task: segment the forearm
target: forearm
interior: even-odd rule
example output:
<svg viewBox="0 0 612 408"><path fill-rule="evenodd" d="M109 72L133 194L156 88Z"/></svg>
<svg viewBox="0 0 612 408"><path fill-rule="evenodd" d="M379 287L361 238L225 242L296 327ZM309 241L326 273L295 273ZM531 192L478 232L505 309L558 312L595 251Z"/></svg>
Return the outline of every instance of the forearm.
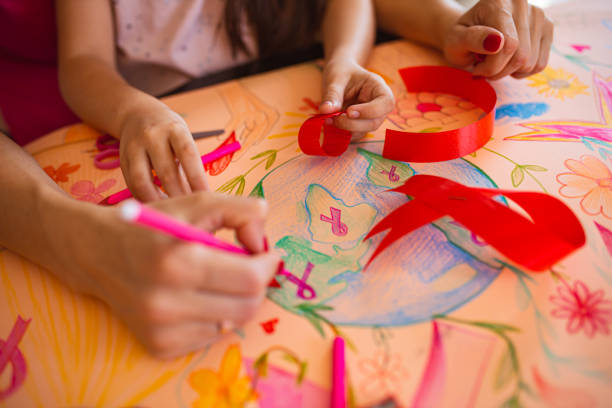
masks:
<svg viewBox="0 0 612 408"><path fill-rule="evenodd" d="M85 122L116 137L120 135L121 127L127 115L153 108L158 110L162 104L157 99L132 87L124 81L115 69L106 62L93 55L82 55L84 56L71 57L64 60L60 59L59 70L59 78L61 91L66 102L75 113Z"/></svg>
<svg viewBox="0 0 612 408"><path fill-rule="evenodd" d="M359 64L363 64L366 60L374 42L375 28L374 8L371 0L331 0L327 6L322 28L326 63L335 58L341 58L353 60Z"/></svg>
<svg viewBox="0 0 612 408"><path fill-rule="evenodd" d="M445 34L466 10L465 8L453 0L374 0L378 27L385 31L416 41L442 49Z"/></svg>
<svg viewBox="0 0 612 408"><path fill-rule="evenodd" d="M48 221L56 217L49 217L49 213L60 211L72 201L45 173L31 156L4 135L0 133L0 160L3 164L0 168L0 223L0 245L12 250L37 263L46 267L53 267L56 254L51 247L50 242L58 237L51 236Z"/></svg>

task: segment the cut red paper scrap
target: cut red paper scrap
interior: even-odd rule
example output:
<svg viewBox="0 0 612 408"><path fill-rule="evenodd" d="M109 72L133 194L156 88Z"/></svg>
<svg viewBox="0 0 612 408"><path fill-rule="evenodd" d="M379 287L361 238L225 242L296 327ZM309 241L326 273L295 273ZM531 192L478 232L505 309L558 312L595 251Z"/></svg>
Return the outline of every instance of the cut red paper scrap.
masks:
<svg viewBox="0 0 612 408"><path fill-rule="evenodd" d="M399 72L408 92L437 92L455 95L472 103L484 111L484 116L475 122L460 128L441 132L416 133L387 129L383 150L383 157L394 160L409 162L435 162L455 159L471 153L477 150L488 142L492 135L494 124L496 97L495 91L485 79L474 77L471 73L459 69L441 66L419 66L400 69Z"/></svg>
<svg viewBox="0 0 612 408"><path fill-rule="evenodd" d="M329 114L321 114L310 117L303 123L299 130L298 139L298 143L300 148L304 154L320 156L339 156L347 149L351 139L351 132L336 127L332 124L325 123L326 119L335 117L340 115L345 112L336 112ZM321 143L321 130L323 130L323 139Z"/></svg>
<svg viewBox="0 0 612 408"><path fill-rule="evenodd" d="M215 176L220 174L227 168L233 157L234 153L231 153L216 160L205 164L204 168L211 176ZM215 149L228 145L236 141L235 132L233 130L229 137Z"/></svg>
<svg viewBox="0 0 612 408"><path fill-rule="evenodd" d="M404 185L392 190L411 196L412 200L393 211L382 220L367 234L366 239L386 230L390 230L378 246L369 261L368 265L385 249L403 236L418 228L448 214L472 232L476 234L510 260L533 271L544 271L569 254L585 244L585 236L583 228L577 218L567 206L559 200L549 195L538 193L468 187L445 178L428 175L415 175L406 181ZM492 198L498 195L502 195L514 201L530 216L530 220Z"/></svg>

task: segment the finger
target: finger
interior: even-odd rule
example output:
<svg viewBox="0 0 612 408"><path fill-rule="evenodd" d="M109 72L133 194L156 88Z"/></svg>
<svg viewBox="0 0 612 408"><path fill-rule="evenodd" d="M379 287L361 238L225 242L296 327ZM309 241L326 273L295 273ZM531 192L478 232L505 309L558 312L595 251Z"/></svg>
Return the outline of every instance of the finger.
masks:
<svg viewBox="0 0 612 408"><path fill-rule="evenodd" d="M471 64L474 60L474 54L485 55L493 55L501 51L504 45L504 36L500 31L492 27L482 25L468 26L457 25L453 32L453 37L454 44L452 48L452 60L460 65L466 65Z"/></svg>
<svg viewBox="0 0 612 408"><path fill-rule="evenodd" d="M519 2L516 6L514 12L514 19L518 37L518 45L511 59L501 71L495 75L491 76L492 81L508 75L518 72L530 70L530 66L532 55L532 37L531 33L532 29L532 15L530 7L526 2ZM535 57L533 62L535 63Z"/></svg>
<svg viewBox="0 0 612 408"><path fill-rule="evenodd" d="M203 165L198 151L194 141L190 133L187 129L179 129L173 131L170 137L170 143L174 154L179 161L192 191L203 191L207 190L207 183Z"/></svg>
<svg viewBox="0 0 612 408"><path fill-rule="evenodd" d="M324 81L322 102L319 108L320 113L326 114L336 112L342 108L344 97L344 92L349 79L347 75L330 75L329 79L326 78Z"/></svg>
<svg viewBox="0 0 612 408"><path fill-rule="evenodd" d="M153 140L148 147L148 152L154 169L155 169L157 176L160 180L164 189L170 197L182 195L186 193L183 189L180 180L180 176L178 167L168 140L164 137L157 140Z"/></svg>
<svg viewBox="0 0 612 408"><path fill-rule="evenodd" d="M219 335L218 323L214 322L188 322L177 325L173 325L158 327L152 330L143 329L142 341L156 358L163 359L172 359L202 348Z"/></svg>
<svg viewBox="0 0 612 408"><path fill-rule="evenodd" d="M196 289L210 293L249 297L258 297L263 296L272 277L278 272L280 257L272 252L267 252L256 255L246 255L230 253L212 248L206 248L197 244L185 244L175 248L173 254L162 261L157 277L158 282L168 287Z"/></svg>
<svg viewBox="0 0 612 408"><path fill-rule="evenodd" d="M372 93L376 95L371 101L364 103L352 105L347 108L347 116L352 119L372 119L383 118L394 109L394 99L391 91L386 84L382 85L378 84L377 89Z"/></svg>
<svg viewBox="0 0 612 408"><path fill-rule="evenodd" d="M532 71L529 75L535 74L544 70L548 64L553 38L554 24L545 16L543 16L544 20L542 32L542 36L540 42L539 51L539 55L536 63Z"/></svg>
<svg viewBox="0 0 612 408"><path fill-rule="evenodd" d="M484 61L478 64L473 70L473 74L479 76L492 77L503 70L514 55L519 45L519 36L514 21L513 16L507 11L501 10L495 16L493 20L489 25L502 33L503 39L500 43L500 49L495 54L487 56ZM494 44L491 39L488 47L492 48Z"/></svg>
<svg viewBox="0 0 612 408"><path fill-rule="evenodd" d="M126 153L125 163L122 159L122 169L124 173L127 186L134 197L143 202L154 201L161 198L160 193L156 186L154 185L150 162L148 157L143 149L135 149L135 152L128 149Z"/></svg>
<svg viewBox="0 0 612 408"><path fill-rule="evenodd" d="M346 114L342 114L334 118L334 125L339 128L347 130L353 132L368 132L373 131L379 128L384 121L384 117L372 119L350 119Z"/></svg>
<svg viewBox="0 0 612 408"><path fill-rule="evenodd" d="M264 226L268 210L266 202L258 198L230 196L206 192L196 194L165 202L161 202L157 207L168 213L179 217L184 221L209 231L215 231L221 228L228 228L236 230L238 240L250 251L256 253L264 251Z"/></svg>

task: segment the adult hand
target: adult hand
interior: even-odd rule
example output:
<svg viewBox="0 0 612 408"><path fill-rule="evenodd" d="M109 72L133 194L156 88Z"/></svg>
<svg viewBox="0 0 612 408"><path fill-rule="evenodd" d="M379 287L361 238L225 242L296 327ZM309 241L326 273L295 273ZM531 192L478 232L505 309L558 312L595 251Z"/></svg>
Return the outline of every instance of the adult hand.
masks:
<svg viewBox="0 0 612 408"><path fill-rule="evenodd" d="M116 315L123 321L155 357L164 358L179 356L202 348L224 330L242 325L252 317L265 297L267 286L279 267L279 257L271 252L264 252L264 222L267 211L266 203L260 199L230 197L206 192L155 202L154 207L196 227L211 231L223 228L235 229L237 238L253 255L232 254L197 244L180 241L161 233L121 221L118 208L94 206L76 202L71 210L61 210L50 219L47 227L54 230L57 238L57 222L61 223L60 236L54 242L58 263L54 270L61 271L61 278L76 289L99 298L108 304Z"/></svg>
<svg viewBox="0 0 612 408"><path fill-rule="evenodd" d="M443 52L448 61L455 65L472 68L474 75L484 76L494 80L509 75L519 79L542 71L547 65L553 37L553 23L540 8L528 4L527 0L481 0L464 14L447 30L443 45Z"/></svg>

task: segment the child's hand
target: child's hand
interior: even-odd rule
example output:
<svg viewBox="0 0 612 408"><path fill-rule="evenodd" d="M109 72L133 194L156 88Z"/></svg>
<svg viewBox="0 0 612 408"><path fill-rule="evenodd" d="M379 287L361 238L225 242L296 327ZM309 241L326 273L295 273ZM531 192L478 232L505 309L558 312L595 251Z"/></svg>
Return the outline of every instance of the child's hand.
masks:
<svg viewBox="0 0 612 408"><path fill-rule="evenodd" d="M320 113L331 113L346 109L347 113L334 118L334 125L340 128L351 131L354 138L362 137L366 133L377 129L383 122L386 116L394 108L394 98L391 90L380 76L366 70L353 61L333 59L326 64L323 75L323 98L319 109Z"/></svg>
<svg viewBox="0 0 612 408"><path fill-rule="evenodd" d="M473 74L497 79L510 75L516 78L522 78L536 73L544 69L547 65L553 37L553 24L540 8L528 4L526 0L480 0L477 4L465 13L446 33L443 45L443 52L450 63L461 66L473 66Z"/></svg>
<svg viewBox="0 0 612 408"><path fill-rule="evenodd" d="M194 191L202 191L207 189L207 184L204 169L196 146L188 127L182 118L157 100L146 108L127 114L120 128L120 150L121 167L128 187L135 197L142 201L154 201L162 196L154 184L151 170L154 170L161 182L165 191L171 198Z"/></svg>
<svg viewBox="0 0 612 408"><path fill-rule="evenodd" d="M268 284L276 272L280 261L279 257L271 252L264 252L264 224L267 208L263 200L231 197L204 192L156 202L155 207L183 221L209 231L225 228L234 229L239 241L255 254L251 256L232 254L198 244L182 242L163 234L121 221L117 208L93 206L73 201L75 209L63 213L61 239L55 249L63 261L52 270L62 272L63 279L79 290L102 299L156 357L167 358L182 355L202 348L223 331L240 326L252 318L265 296ZM59 217L55 216L53 222L59 222Z"/></svg>

